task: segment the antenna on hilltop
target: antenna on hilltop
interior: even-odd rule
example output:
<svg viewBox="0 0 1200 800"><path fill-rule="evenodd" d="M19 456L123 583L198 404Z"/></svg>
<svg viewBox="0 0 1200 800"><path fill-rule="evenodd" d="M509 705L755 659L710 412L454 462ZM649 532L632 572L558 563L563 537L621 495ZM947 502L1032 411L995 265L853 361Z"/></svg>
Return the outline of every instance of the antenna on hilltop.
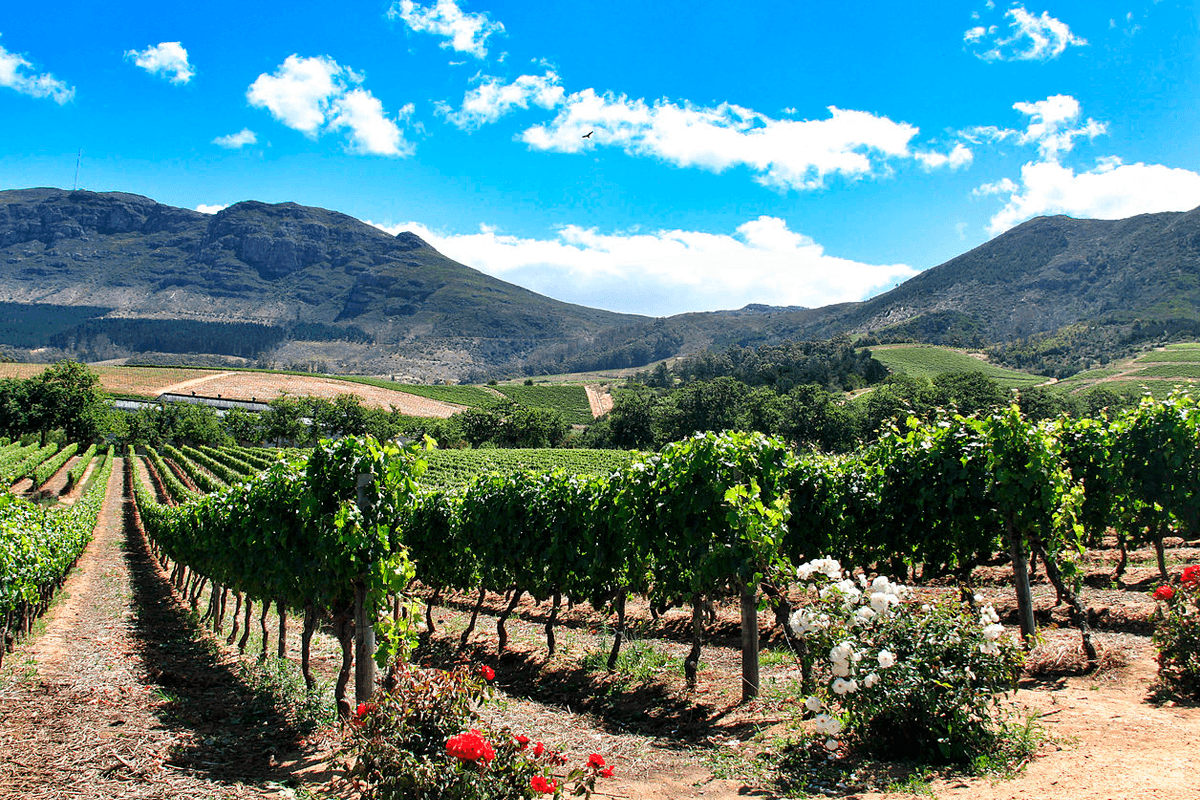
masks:
<svg viewBox="0 0 1200 800"><path fill-rule="evenodd" d="M73 191L78 189L78 178L82 155L82 149L79 149L77 157L77 163L75 173L75 178L74 180Z"/></svg>

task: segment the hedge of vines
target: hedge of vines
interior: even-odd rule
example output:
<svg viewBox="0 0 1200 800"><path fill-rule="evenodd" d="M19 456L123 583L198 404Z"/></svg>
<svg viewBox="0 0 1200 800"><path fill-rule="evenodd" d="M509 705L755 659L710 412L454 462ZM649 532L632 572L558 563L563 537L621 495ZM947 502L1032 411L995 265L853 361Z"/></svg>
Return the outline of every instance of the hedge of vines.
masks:
<svg viewBox="0 0 1200 800"><path fill-rule="evenodd" d="M83 496L67 510L48 510L8 493L0 493L0 663L10 637L28 633L33 620L43 613L71 567L91 540L112 468L112 451L110 447L93 472L93 477Z"/></svg>
<svg viewBox="0 0 1200 800"><path fill-rule="evenodd" d="M147 529L173 559L258 597L333 610L345 604L352 577L371 574L376 598L402 587L401 574L413 574L431 590L479 592L479 610L487 593L510 593L510 604L498 623L503 648L505 620L524 593L553 602L546 643L554 649L553 624L562 598L585 599L623 614L625 596L646 595L654 608L687 602L693 609L692 673L699 655L700 611L707 599L729 594L781 596L792 566L818 556L836 556L843 564L892 573L955 574L966 582L974 565L1001 552L1011 559L1023 634L1034 634L1027 559L1038 557L1087 638L1086 620L1076 596L1075 556L1100 533L1116 525L1123 541L1158 542L1172 528L1195 533L1200 489L1200 409L1186 396L1150 402L1117 418L1032 424L1014 407L980 420L949 414L927 424L913 420L851 457L799 456L777 439L746 433L697 434L603 476L578 476L560 471L481 475L460 489L417 490L422 457L355 440L321 445L306 464L278 465L247 483L173 510L155 506L143 489ZM365 453L371 453L372 535L343 533L365 529L352 500Z"/></svg>

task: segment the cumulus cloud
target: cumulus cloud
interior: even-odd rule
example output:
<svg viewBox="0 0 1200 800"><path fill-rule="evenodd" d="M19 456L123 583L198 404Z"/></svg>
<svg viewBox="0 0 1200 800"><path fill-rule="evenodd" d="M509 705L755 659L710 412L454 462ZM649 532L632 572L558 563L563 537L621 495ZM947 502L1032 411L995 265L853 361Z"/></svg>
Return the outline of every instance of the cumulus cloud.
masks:
<svg viewBox="0 0 1200 800"><path fill-rule="evenodd" d="M0 46L0 86L6 87L28 96L36 98L49 98L61 105L73 99L76 90L49 73L33 73L33 64L21 55L7 51L4 47Z"/></svg>
<svg viewBox="0 0 1200 800"><path fill-rule="evenodd" d="M175 42L163 42L141 51L133 50L126 51L125 58L134 61L135 65L154 75L165 77L175 84L187 84L194 75L194 69L189 62L186 49L182 47L181 42Z"/></svg>
<svg viewBox="0 0 1200 800"><path fill-rule="evenodd" d="M1106 219L1118 219L1144 213L1190 210L1200 205L1200 173L1156 164L1124 164L1115 157L1101 159L1093 170L1079 172L1052 161L1026 163L1022 168L1020 185L1008 180L988 185L984 193L1009 194L1006 204L990 221L989 230L994 236L1036 215L1063 214L1079 217Z"/></svg>
<svg viewBox="0 0 1200 800"><path fill-rule="evenodd" d="M227 149L239 149L245 146L257 143L257 137L255 133L247 128L245 128L236 133L214 138L211 143Z"/></svg>
<svg viewBox="0 0 1200 800"><path fill-rule="evenodd" d="M764 215L739 226L732 234L665 229L649 233L605 233L573 225L562 228L553 239L513 237L485 227L477 233L461 235L439 233L417 223L379 227L393 234L403 230L413 231L448 256L487 273L563 300L626 312L659 315L739 307L752 302L813 307L835 302L859 300L914 275L918 271L904 264L878 265L861 263L827 254L823 247L805 235L790 230L785 220Z"/></svg>
<svg viewBox="0 0 1200 800"><path fill-rule="evenodd" d="M403 156L411 155L415 148L405 139L397 123L411 113L412 105L405 106L394 120L388 117L381 102L361 86L363 76L327 57L302 58L293 54L272 74L261 74L247 90L247 98L251 106L266 108L280 123L314 137L324 131L345 130L351 152L374 155Z"/></svg>
<svg viewBox="0 0 1200 800"><path fill-rule="evenodd" d="M444 105L439 106L440 112L453 124L461 129L470 130L498 121L501 117L517 109L528 109L532 104L548 110L554 108L563 102L564 92L556 72L548 69L544 75L521 75L511 83L504 83L502 79L489 76L482 77L478 86L466 92L461 106L456 112Z"/></svg>
<svg viewBox="0 0 1200 800"><path fill-rule="evenodd" d="M203 214L213 215L228 207L229 204L217 205L199 204L195 210Z"/></svg>
<svg viewBox="0 0 1200 800"><path fill-rule="evenodd" d="M594 146L617 146L632 155L655 157L680 167L698 167L718 172L741 165L755 173L758 183L782 190L820 188L831 174L855 179L871 174L889 159L916 157L908 145L918 132L917 127L868 112L829 107L829 118L812 120L775 119L729 102L713 108L660 100L653 103L610 93L599 94L590 88L566 95L556 117L548 124L530 127L519 136L532 149L576 154ZM595 131L590 139L581 138L589 131ZM961 150L955 158L960 162L965 156Z"/></svg>
<svg viewBox="0 0 1200 800"><path fill-rule="evenodd" d="M1081 138L1093 139L1106 132L1106 125L1091 118L1081 121L1082 112L1079 102L1071 96L1061 94L1048 97L1043 101L1014 103L1013 108L1029 119L1024 130L986 126L976 127L962 133L966 138L973 141L987 140L994 141L1011 140L1021 145L1036 144L1043 160L1057 160L1061 154L1068 152L1073 148L1075 140Z"/></svg>
<svg viewBox="0 0 1200 800"><path fill-rule="evenodd" d="M1008 30L1002 34L997 26L975 26L964 32L964 40L978 58L987 61L1044 61L1059 57L1070 46L1083 46L1087 44L1086 40L1073 34L1067 24L1053 17L1046 10L1036 17L1019 4L1004 13L1009 20Z"/></svg>
<svg viewBox="0 0 1200 800"><path fill-rule="evenodd" d="M487 13L468 13L459 8L456 0L436 0L433 6L424 7L410 0L399 0L388 9L387 16L392 19L400 18L413 32L430 33L444 38L441 47L469 54L477 58L484 58L487 54L487 39L494 34L501 34L505 28L500 22L491 20Z"/></svg>
<svg viewBox="0 0 1200 800"><path fill-rule="evenodd" d="M941 153L932 151L914 152L913 156L917 161L928 169L933 169L947 166L952 169L958 169L969 165L973 160L973 154L971 150L961 143L956 143L949 153Z"/></svg>

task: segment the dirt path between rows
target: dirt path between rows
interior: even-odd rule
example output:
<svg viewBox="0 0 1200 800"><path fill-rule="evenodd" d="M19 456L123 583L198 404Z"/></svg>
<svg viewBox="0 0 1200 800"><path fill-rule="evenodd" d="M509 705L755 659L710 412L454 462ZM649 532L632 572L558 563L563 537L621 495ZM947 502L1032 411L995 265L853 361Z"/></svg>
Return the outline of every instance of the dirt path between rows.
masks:
<svg viewBox="0 0 1200 800"><path fill-rule="evenodd" d="M190 625L159 568L139 542L126 542L122 490L124 459L116 459L93 541L67 582L61 598L43 620L44 632L20 645L8 658L0 686L0 797L9 798L236 798L277 796L288 776L276 766L285 755L295 756L296 732L288 729L238 679L231 665Z"/></svg>

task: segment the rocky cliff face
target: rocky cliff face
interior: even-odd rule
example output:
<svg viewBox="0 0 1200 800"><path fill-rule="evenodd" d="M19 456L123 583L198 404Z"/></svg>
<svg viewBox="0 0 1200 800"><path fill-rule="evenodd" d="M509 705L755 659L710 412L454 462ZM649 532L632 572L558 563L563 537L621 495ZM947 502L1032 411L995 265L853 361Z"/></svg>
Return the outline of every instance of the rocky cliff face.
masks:
<svg viewBox="0 0 1200 800"><path fill-rule="evenodd" d="M567 341L585 344L602 331L640 318L574 306L543 297L448 260L411 232L395 237L340 213L292 204L239 203L211 216L167 206L137 195L35 189L0 192L0 301L103 310L88 317L86 326L55 333L83 355L101 345L117 353L156 349L154 330L187 321L194 332L210 328L195 344L219 353L229 349L220 339L235 324L251 324L275 330L262 340L269 356L322 361L332 367L446 378L520 364L540 349ZM431 374L418 367L432 358L442 364Z"/></svg>

